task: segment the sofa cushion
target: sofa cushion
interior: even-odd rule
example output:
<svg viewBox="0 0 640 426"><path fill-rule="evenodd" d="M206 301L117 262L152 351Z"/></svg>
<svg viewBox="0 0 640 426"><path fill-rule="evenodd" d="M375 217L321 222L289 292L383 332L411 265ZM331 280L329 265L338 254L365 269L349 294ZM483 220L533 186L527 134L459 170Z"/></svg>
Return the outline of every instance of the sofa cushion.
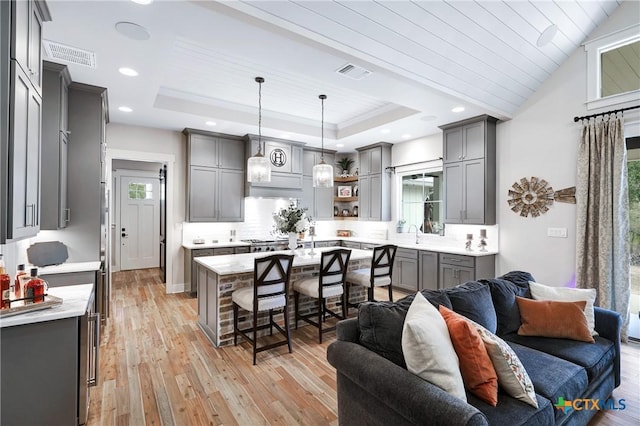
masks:
<svg viewBox="0 0 640 426"><path fill-rule="evenodd" d="M489 425L516 426L520 425L535 426L546 426L554 424L555 410L552 403L546 398L536 394L536 398L538 407L536 408L523 402L509 396L499 391L498 398L498 403L496 407L489 405L470 393L467 395L468 403L475 407L486 416Z"/></svg>
<svg viewBox="0 0 640 426"><path fill-rule="evenodd" d="M407 311L414 299L415 293L394 302L366 302L359 305L358 314L358 324L360 332L359 342L367 348L400 366L406 368L405 362L402 350L402 330ZM433 290L424 290L420 293L436 307L442 304L451 309L451 304L444 292Z"/></svg>
<svg viewBox="0 0 640 426"><path fill-rule="evenodd" d="M580 366L546 353L512 342L508 342L523 364L531 379L537 394L549 399L552 403L556 403L558 399L571 400L582 397L588 385L588 380L586 370ZM566 414L561 410L555 410L556 423L560 422Z"/></svg>
<svg viewBox="0 0 640 426"><path fill-rule="evenodd" d="M521 324L520 313L515 297L517 296L531 298L528 286L519 286L508 280L493 278L479 281L489 286L494 307L497 319L497 329L496 334L499 336L517 331Z"/></svg>
<svg viewBox="0 0 640 426"><path fill-rule="evenodd" d="M446 323L450 338L460 363L460 371L466 388L472 393L493 406L497 405L498 383L498 376L484 343L476 327L481 327L464 317L441 305L439 311Z"/></svg>
<svg viewBox="0 0 640 426"><path fill-rule="evenodd" d="M594 336L595 343L593 344L573 340L541 337L520 336L514 333L502 337L507 341L530 347L576 364L585 368L590 382L597 377L611 365L615 356L615 348L613 342L599 336Z"/></svg>
<svg viewBox="0 0 640 426"><path fill-rule="evenodd" d="M443 389L448 393L461 399L466 402L466 396L458 358L451 339L448 327L439 311L420 294L417 293L407 313L403 328L402 341L402 347L407 367L410 372Z"/></svg>
<svg viewBox="0 0 640 426"><path fill-rule="evenodd" d="M535 300L517 297L516 298L521 315L522 324L518 330L518 335L529 336L538 336L573 339L585 342L594 343L594 341L589 330L584 313L585 301L569 302L559 302L548 300Z"/></svg>
<svg viewBox="0 0 640 426"><path fill-rule="evenodd" d="M496 314L488 285L473 281L471 281L446 290L445 291L455 312L461 314L486 328L492 333L496 333L497 323Z"/></svg>
<svg viewBox="0 0 640 426"><path fill-rule="evenodd" d="M496 278L509 281L519 287L529 288L529 281L535 281L534 277L530 273L521 271L512 271Z"/></svg>

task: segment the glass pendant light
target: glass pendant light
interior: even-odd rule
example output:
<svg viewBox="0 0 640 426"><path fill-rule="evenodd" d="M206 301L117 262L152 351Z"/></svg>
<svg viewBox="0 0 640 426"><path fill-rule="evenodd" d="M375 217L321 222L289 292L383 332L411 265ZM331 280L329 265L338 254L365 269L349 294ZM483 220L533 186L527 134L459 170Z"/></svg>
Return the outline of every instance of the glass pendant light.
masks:
<svg viewBox="0 0 640 426"><path fill-rule="evenodd" d="M271 168L268 159L263 155L262 150L261 127L261 122L262 118L261 113L261 88L264 78L260 77L256 77L255 80L259 85L259 113L258 128L259 132L258 145L258 149L256 154L247 160L247 182L271 182Z"/></svg>
<svg viewBox="0 0 640 426"><path fill-rule="evenodd" d="M319 164L313 166L312 172L313 176L313 187L328 188L334 186L333 177L333 168L331 165L324 163L324 100L328 97L325 95L319 95L319 99L321 99L322 107L321 148L321 159Z"/></svg>

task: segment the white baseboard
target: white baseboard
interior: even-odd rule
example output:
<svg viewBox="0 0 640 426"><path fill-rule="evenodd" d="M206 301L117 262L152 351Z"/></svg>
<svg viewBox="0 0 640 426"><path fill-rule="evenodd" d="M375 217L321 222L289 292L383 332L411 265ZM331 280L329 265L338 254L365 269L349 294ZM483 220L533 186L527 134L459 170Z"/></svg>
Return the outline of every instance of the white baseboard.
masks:
<svg viewBox="0 0 640 426"><path fill-rule="evenodd" d="M184 292L187 287L185 283L174 283L172 284L166 284L166 294L171 294Z"/></svg>

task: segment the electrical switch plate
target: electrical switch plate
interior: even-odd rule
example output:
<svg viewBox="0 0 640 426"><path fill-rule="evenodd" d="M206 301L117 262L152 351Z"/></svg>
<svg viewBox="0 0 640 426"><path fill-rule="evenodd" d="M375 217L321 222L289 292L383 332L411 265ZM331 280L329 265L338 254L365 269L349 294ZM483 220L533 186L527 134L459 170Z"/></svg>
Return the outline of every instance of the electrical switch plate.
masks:
<svg viewBox="0 0 640 426"><path fill-rule="evenodd" d="M567 228L548 228L547 231L547 235L548 237L559 238L567 238Z"/></svg>

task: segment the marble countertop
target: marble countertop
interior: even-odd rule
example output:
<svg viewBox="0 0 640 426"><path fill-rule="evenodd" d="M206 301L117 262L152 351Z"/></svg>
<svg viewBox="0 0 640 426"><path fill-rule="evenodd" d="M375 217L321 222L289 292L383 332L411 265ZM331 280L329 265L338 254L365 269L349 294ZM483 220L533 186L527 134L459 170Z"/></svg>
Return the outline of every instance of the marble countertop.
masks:
<svg viewBox="0 0 640 426"><path fill-rule="evenodd" d="M71 262L65 263L58 265L47 266L38 268L38 275L44 275L59 274L79 272L96 271L100 269L101 261L91 261L89 262Z"/></svg>
<svg viewBox="0 0 640 426"><path fill-rule="evenodd" d="M226 275L252 272L254 269L254 259L280 253L285 254L289 254L291 250L285 250L266 253L252 253L229 255L199 257L193 260L219 275ZM342 247L314 248L314 255L310 255L310 249L298 249L294 258L293 267L320 265L321 252ZM372 257L372 251L368 250L352 249L350 259L357 260L368 259Z"/></svg>
<svg viewBox="0 0 640 426"><path fill-rule="evenodd" d="M0 319L0 328L30 324L74 317L81 316L85 314L90 303L93 299L93 284L82 284L69 286L53 287L48 290L48 294L54 295L63 299L62 305L56 306L51 308L19 314Z"/></svg>
<svg viewBox="0 0 640 426"><path fill-rule="evenodd" d="M464 247L464 242L454 245L449 242L445 243L438 241L434 238L428 239L424 237L420 239L420 244L415 244L414 238L396 239L376 239L357 237L314 237L314 242L333 241L349 241L379 245L386 244L394 244L401 248L421 250L443 253L465 255L475 257L485 256L498 254L497 250L489 248L486 252L480 252L476 246L473 251L467 251ZM184 242L182 246L187 249L214 248L242 246L250 246L250 243L240 242L225 242L197 244ZM311 238L305 237L301 242L311 242Z"/></svg>

